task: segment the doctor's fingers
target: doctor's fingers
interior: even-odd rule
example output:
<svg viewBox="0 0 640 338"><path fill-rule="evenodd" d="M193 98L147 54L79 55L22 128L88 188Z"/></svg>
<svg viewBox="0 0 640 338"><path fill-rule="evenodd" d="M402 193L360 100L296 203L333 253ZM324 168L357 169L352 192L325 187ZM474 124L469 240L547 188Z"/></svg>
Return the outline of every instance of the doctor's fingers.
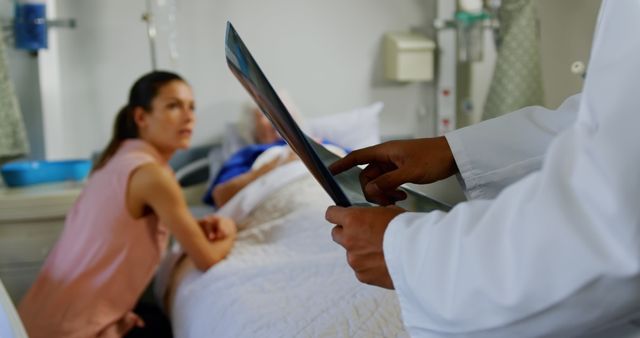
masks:
<svg viewBox="0 0 640 338"><path fill-rule="evenodd" d="M381 245L379 250L372 249L370 243L371 241L367 239L363 239L361 234L357 231L349 231L340 225L336 225L332 230L332 239L346 250L347 254L347 260L352 268L361 268L362 260L362 256L377 252L382 250Z"/></svg>
<svg viewBox="0 0 640 338"><path fill-rule="evenodd" d="M339 159L329 166L329 170L335 175L345 171L357 165L368 164L374 162L390 162L388 154L386 152L386 143L381 144L368 147L352 151L343 158Z"/></svg>
<svg viewBox="0 0 640 338"><path fill-rule="evenodd" d="M346 228L357 226L360 222L361 216L359 216L363 211L370 208L354 207L350 207L346 208L337 206L331 206L326 209L325 215L325 219L333 224L340 225Z"/></svg>
<svg viewBox="0 0 640 338"><path fill-rule="evenodd" d="M336 225L332 230L332 240L341 246L348 252L350 252L362 249L363 243L367 243L368 241L364 241L358 236L357 232L346 230L342 225Z"/></svg>
<svg viewBox="0 0 640 338"><path fill-rule="evenodd" d="M326 220L336 225L332 230L332 239L346 249L351 248L354 242L353 234L358 234L358 229L360 229L360 223L361 221L358 216L363 208L352 207L346 208L334 206L330 206L325 213Z"/></svg>
<svg viewBox="0 0 640 338"><path fill-rule="evenodd" d="M373 202L382 205L391 205L398 201L406 199L407 195L404 192L397 189L400 185L408 181L405 172L402 168L386 171L372 164L363 170L360 175L360 182L365 196L369 202Z"/></svg>
<svg viewBox="0 0 640 338"><path fill-rule="evenodd" d="M325 219L331 223L342 226L348 234L357 235L369 234L373 230L384 232L390 221L399 214L406 210L398 207L356 207L354 206L346 208L337 206L331 206L326 209Z"/></svg>
<svg viewBox="0 0 640 338"><path fill-rule="evenodd" d="M347 208L345 208L337 206L329 206L326 211L325 214L325 219L332 224L341 225Z"/></svg>
<svg viewBox="0 0 640 338"><path fill-rule="evenodd" d="M364 193L367 201L383 205L392 204L395 200L390 192L381 189L376 185L370 183L381 176L390 171L397 170L396 166L383 163L374 162L370 164L360 172L359 177L361 188Z"/></svg>
<svg viewBox="0 0 640 338"><path fill-rule="evenodd" d="M343 239L343 228L341 225L337 225L333 227L331 234L332 240L336 243L344 247L343 243L342 245Z"/></svg>

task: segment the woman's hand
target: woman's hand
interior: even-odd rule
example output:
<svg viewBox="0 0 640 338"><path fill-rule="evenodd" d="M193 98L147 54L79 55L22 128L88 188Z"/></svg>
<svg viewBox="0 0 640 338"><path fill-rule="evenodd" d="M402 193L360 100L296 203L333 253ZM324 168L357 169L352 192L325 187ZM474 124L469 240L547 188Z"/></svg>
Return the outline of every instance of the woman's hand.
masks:
<svg viewBox="0 0 640 338"><path fill-rule="evenodd" d="M209 241L221 240L229 236L233 236L237 233L237 229L235 223L231 219L224 217L212 214L204 217L198 220L198 223Z"/></svg>
<svg viewBox="0 0 640 338"><path fill-rule="evenodd" d="M143 328L145 325L143 319L133 312L129 311L121 319L114 323L110 325L98 333L98 338L102 338L123 337L133 329L136 327Z"/></svg>
<svg viewBox="0 0 640 338"><path fill-rule="evenodd" d="M128 201L138 201L132 204L149 206L158 217L160 222L165 225L177 240L198 269L205 271L226 257L233 245L235 238L234 224L232 220L222 217L205 219L202 223L196 221L190 211L180 187L173 174L166 168L155 163L143 164L132 175L128 188ZM211 230L213 240L203 232L203 225ZM215 238L216 234L224 234L225 238Z"/></svg>
<svg viewBox="0 0 640 338"><path fill-rule="evenodd" d="M360 173L360 182L365 196L369 201L382 205L389 205L406 198L406 193L396 189L402 184L407 183L427 184L446 178L459 171L445 136L440 137L410 140L392 141L354 151L333 163L329 168L334 175L347 170L357 165L367 164L366 168Z"/></svg>

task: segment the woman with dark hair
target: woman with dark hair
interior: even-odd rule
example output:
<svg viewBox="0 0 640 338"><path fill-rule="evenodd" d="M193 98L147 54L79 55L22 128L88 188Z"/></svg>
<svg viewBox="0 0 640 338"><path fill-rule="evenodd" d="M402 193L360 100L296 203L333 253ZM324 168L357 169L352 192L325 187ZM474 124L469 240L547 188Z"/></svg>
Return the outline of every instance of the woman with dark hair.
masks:
<svg viewBox="0 0 640 338"><path fill-rule="evenodd" d="M224 258L232 248L236 232L235 223L230 219L213 216L197 221L192 217L168 162L175 151L189 146L194 122L194 98L190 87L178 74L156 71L140 77L131 89L128 103L117 115L111 140L96 165L82 193L67 216L63 233L48 257L37 279L20 304L19 312L30 337L122 337L133 328L145 326L141 318L133 312L134 306L152 278L166 247L169 233L174 236L197 267L204 271Z"/></svg>

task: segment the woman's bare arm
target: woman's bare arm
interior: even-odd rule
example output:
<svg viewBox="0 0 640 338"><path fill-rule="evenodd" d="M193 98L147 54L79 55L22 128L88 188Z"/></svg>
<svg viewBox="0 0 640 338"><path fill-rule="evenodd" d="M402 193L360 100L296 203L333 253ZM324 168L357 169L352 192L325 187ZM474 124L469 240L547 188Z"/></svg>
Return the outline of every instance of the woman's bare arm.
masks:
<svg viewBox="0 0 640 338"><path fill-rule="evenodd" d="M224 258L232 248L235 238L235 224L231 219L219 218L220 225L225 227L226 236L220 239L208 240L197 220L191 215L176 179L169 170L156 164L145 164L136 170L132 175L129 183L127 204L131 203L150 207L157 215L160 221L166 225L181 245L187 254L193 261L197 268L204 271Z"/></svg>

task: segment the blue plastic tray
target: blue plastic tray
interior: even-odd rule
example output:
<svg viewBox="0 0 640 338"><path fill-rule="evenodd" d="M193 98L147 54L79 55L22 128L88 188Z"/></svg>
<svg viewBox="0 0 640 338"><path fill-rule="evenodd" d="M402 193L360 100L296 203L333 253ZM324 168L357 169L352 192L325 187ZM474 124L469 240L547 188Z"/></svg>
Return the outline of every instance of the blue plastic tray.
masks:
<svg viewBox="0 0 640 338"><path fill-rule="evenodd" d="M2 166L0 171L7 186L12 187L20 187L43 183L67 181L81 181L85 179L89 173L92 165L91 160L65 160L63 161L25 161L8 163Z"/></svg>

